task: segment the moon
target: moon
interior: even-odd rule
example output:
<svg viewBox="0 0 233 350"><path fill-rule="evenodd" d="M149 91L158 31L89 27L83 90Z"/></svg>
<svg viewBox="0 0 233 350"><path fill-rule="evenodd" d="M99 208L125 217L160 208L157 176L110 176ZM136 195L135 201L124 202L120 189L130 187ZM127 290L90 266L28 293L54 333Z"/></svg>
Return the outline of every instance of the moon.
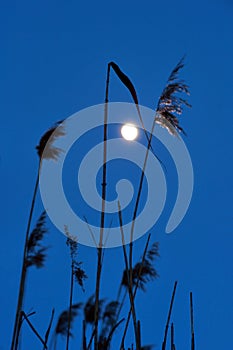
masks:
<svg viewBox="0 0 233 350"><path fill-rule="evenodd" d="M124 139L128 141L132 141L135 140L138 135L138 131L136 127L132 124L126 124L122 126L121 130L121 134Z"/></svg>

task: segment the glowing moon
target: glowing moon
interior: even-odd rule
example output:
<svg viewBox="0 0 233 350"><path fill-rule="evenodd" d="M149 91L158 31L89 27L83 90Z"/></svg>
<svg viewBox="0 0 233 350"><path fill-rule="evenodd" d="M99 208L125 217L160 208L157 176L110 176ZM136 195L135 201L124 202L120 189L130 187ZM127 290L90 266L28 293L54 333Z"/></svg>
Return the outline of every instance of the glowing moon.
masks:
<svg viewBox="0 0 233 350"><path fill-rule="evenodd" d="M138 130L137 129L134 125L130 124L126 124L124 125L123 125L121 129L121 133L123 138L128 141L132 141L135 140L138 134Z"/></svg>

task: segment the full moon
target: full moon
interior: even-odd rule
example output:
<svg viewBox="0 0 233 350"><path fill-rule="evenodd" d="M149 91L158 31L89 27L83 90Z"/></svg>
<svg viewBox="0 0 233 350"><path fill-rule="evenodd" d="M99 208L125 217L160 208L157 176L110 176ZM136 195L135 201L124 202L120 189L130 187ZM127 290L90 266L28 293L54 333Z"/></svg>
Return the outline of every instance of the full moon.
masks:
<svg viewBox="0 0 233 350"><path fill-rule="evenodd" d="M126 124L124 125L123 125L121 129L121 133L123 138L128 141L132 141L135 140L138 134L138 130L137 129L134 125L130 124Z"/></svg>

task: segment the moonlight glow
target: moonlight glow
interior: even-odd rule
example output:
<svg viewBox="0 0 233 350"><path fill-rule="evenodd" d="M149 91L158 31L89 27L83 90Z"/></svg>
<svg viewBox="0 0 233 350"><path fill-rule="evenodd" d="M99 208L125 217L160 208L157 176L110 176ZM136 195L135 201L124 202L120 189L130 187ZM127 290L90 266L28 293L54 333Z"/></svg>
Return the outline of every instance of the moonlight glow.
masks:
<svg viewBox="0 0 233 350"><path fill-rule="evenodd" d="M124 139L130 141L131 141L135 140L138 134L138 130L137 129L134 125L130 124L126 124L124 125L123 125L121 129L121 133Z"/></svg>

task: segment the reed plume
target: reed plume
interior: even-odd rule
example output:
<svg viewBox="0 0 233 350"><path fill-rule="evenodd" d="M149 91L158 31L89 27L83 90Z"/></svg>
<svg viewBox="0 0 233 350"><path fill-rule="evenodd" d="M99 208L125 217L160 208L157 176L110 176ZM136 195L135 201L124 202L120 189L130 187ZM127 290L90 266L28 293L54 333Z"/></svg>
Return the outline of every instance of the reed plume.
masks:
<svg viewBox="0 0 233 350"><path fill-rule="evenodd" d="M184 106L191 107L191 105L186 101L188 100L176 95L182 93L189 95L189 88L187 84L182 80L178 80L178 74L180 70L184 67L184 56L178 63L171 73L168 79L167 84L163 90L158 102L155 119L157 124L159 124L167 129L169 133L175 136L179 136L178 135L177 131L186 134L182 127L180 126L179 122L179 117L182 115Z"/></svg>
<svg viewBox="0 0 233 350"><path fill-rule="evenodd" d="M58 319L54 334L54 349L56 349L57 341L58 336L66 337L67 340L67 338L68 332L70 337L73 337L72 329L75 318L79 313L80 310L82 306L82 303L76 303L71 306L71 313L70 311L70 307L68 310L64 310L60 315Z"/></svg>
<svg viewBox="0 0 233 350"><path fill-rule="evenodd" d="M49 248L43 246L42 243L44 236L47 232L47 228L45 227L46 213L47 212L43 211L36 224L36 226L29 236L27 247L26 265L27 267L32 266L34 266L38 268L40 268L44 266L46 255L46 250Z"/></svg>

